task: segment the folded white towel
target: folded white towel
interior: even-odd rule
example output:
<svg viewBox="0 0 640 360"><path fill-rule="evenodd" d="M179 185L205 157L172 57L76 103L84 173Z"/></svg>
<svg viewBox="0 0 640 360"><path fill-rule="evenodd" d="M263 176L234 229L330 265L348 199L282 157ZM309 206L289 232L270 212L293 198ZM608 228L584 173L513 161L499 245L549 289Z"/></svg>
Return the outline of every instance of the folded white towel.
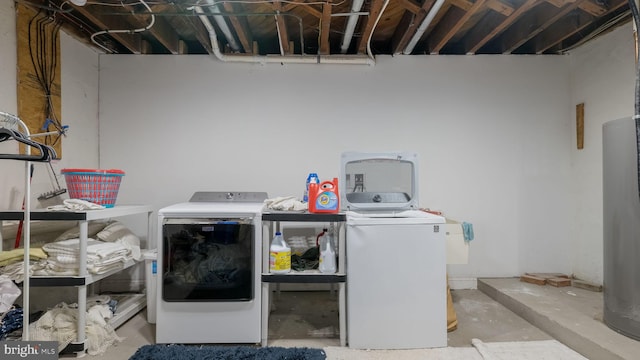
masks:
<svg viewBox="0 0 640 360"><path fill-rule="evenodd" d="M109 272L113 270L119 269L123 268L124 264L124 263L120 262L118 263L110 264L106 265L96 266L89 268L89 272L93 273L94 274L101 274Z"/></svg>
<svg viewBox="0 0 640 360"><path fill-rule="evenodd" d="M114 269L119 269L123 267L127 260L132 259L132 250L130 246L116 242L105 242L93 239L88 239L86 243L87 247L86 255L87 261L86 265L88 273L99 274L105 273ZM77 275L79 267L79 249L80 239L68 239L60 241L44 244L42 248L49 256L46 263L46 269L37 272L36 275Z"/></svg>
<svg viewBox="0 0 640 360"><path fill-rule="evenodd" d="M87 255L95 255L102 258L117 254L127 254L130 250L122 244L105 242L93 239L87 239ZM63 255L73 255L79 253L79 239L70 239L66 240L44 244L43 248L50 256Z"/></svg>
<svg viewBox="0 0 640 360"><path fill-rule="evenodd" d="M96 210L105 209L104 206L87 201L79 199L65 199L62 205L55 205L47 207L47 210L54 211L75 211Z"/></svg>
<svg viewBox="0 0 640 360"><path fill-rule="evenodd" d="M43 271L34 272L35 275L68 275L72 276L78 274L78 268L77 264L62 264L49 261L45 270ZM112 270L121 269L124 267L124 261L117 261L117 262L106 264L92 264L87 266L87 271L92 274L102 274L108 272Z"/></svg>
<svg viewBox="0 0 640 360"><path fill-rule="evenodd" d="M9 265L0 268L0 273L1 273L9 277L18 284L24 281L24 263L22 260L21 262L13 263ZM29 276L34 275L36 272L46 268L47 261L46 259L36 260L31 260L29 263Z"/></svg>

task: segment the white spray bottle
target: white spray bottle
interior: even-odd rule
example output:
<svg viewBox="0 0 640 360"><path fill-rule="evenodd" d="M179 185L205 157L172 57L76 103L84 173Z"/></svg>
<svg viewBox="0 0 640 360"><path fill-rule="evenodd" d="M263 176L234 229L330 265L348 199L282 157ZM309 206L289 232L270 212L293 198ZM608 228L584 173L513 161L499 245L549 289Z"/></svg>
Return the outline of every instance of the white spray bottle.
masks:
<svg viewBox="0 0 640 360"><path fill-rule="evenodd" d="M320 239L320 246L319 267L319 271L323 273L336 273L336 255L335 251L333 247L332 236L333 232L328 232L323 235Z"/></svg>

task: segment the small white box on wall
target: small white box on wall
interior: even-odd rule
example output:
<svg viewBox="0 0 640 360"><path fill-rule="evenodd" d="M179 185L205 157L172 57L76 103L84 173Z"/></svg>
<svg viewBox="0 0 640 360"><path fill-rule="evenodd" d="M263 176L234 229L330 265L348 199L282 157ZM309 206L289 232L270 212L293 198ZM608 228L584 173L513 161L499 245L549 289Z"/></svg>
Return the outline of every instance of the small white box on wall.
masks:
<svg viewBox="0 0 640 360"><path fill-rule="evenodd" d="M465 241L463 231L462 224L456 220L446 219L445 230L447 256L447 264L468 264L468 258L469 244Z"/></svg>

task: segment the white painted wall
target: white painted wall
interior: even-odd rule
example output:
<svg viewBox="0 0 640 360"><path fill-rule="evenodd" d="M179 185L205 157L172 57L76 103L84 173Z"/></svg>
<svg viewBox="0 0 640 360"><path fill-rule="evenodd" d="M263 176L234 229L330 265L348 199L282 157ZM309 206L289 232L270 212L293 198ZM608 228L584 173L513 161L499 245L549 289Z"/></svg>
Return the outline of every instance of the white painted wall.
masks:
<svg viewBox="0 0 640 360"><path fill-rule="evenodd" d="M632 116L634 111L634 91L635 81L634 44L632 24L630 23L573 51L571 55L571 108L575 113L575 104L585 103L585 126L584 149L580 150L576 149L575 121L572 122L573 143L571 147L572 181L572 194L571 245L573 272L578 277L601 285L603 276L602 157L602 125L611 120Z"/></svg>
<svg viewBox="0 0 640 360"><path fill-rule="evenodd" d="M17 94L16 90L17 76L16 72L17 54L16 23L14 5L14 1L2 1L0 4L0 49L3 49L0 53L0 111L12 114L17 114ZM9 204L14 208L21 205L24 185L24 181L22 181L20 186L15 186L25 175L24 165L16 161L0 161L0 204L0 208ZM0 152L12 153L18 150L16 144L6 143L0 143Z"/></svg>
<svg viewBox="0 0 640 360"><path fill-rule="evenodd" d="M514 276L523 271L570 271L570 165L571 123L568 57L500 56L420 56L378 57L376 66L286 65L261 65L222 63L208 56L107 56L101 56L100 109L100 164L107 168L120 168L126 171L118 199L119 203L150 203L156 208L187 200L194 191L267 191L271 197L288 195L301 196L307 172L316 171L322 179L340 175L340 153L347 150L372 151L415 150L420 156L420 206L443 210L448 217L473 223L476 237L472 243L469 265L450 266L451 276Z"/></svg>
<svg viewBox="0 0 640 360"><path fill-rule="evenodd" d="M63 123L70 126L69 135L63 140L63 162L59 168L69 167L84 168L99 168L98 100L99 96L99 53L84 44L79 42L61 31L61 55L62 85L63 89L62 98L62 113Z"/></svg>

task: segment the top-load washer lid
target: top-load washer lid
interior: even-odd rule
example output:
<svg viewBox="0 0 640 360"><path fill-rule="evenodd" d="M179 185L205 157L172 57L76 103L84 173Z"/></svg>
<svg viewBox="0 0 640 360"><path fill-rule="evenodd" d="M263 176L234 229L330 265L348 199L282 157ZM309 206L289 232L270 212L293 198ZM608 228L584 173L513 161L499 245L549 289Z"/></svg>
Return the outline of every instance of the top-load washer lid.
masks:
<svg viewBox="0 0 640 360"><path fill-rule="evenodd" d="M341 189L341 206L343 210L358 211L390 211L418 209L418 154L409 152L375 153L353 152L344 152L341 157L341 183L345 185Z"/></svg>

